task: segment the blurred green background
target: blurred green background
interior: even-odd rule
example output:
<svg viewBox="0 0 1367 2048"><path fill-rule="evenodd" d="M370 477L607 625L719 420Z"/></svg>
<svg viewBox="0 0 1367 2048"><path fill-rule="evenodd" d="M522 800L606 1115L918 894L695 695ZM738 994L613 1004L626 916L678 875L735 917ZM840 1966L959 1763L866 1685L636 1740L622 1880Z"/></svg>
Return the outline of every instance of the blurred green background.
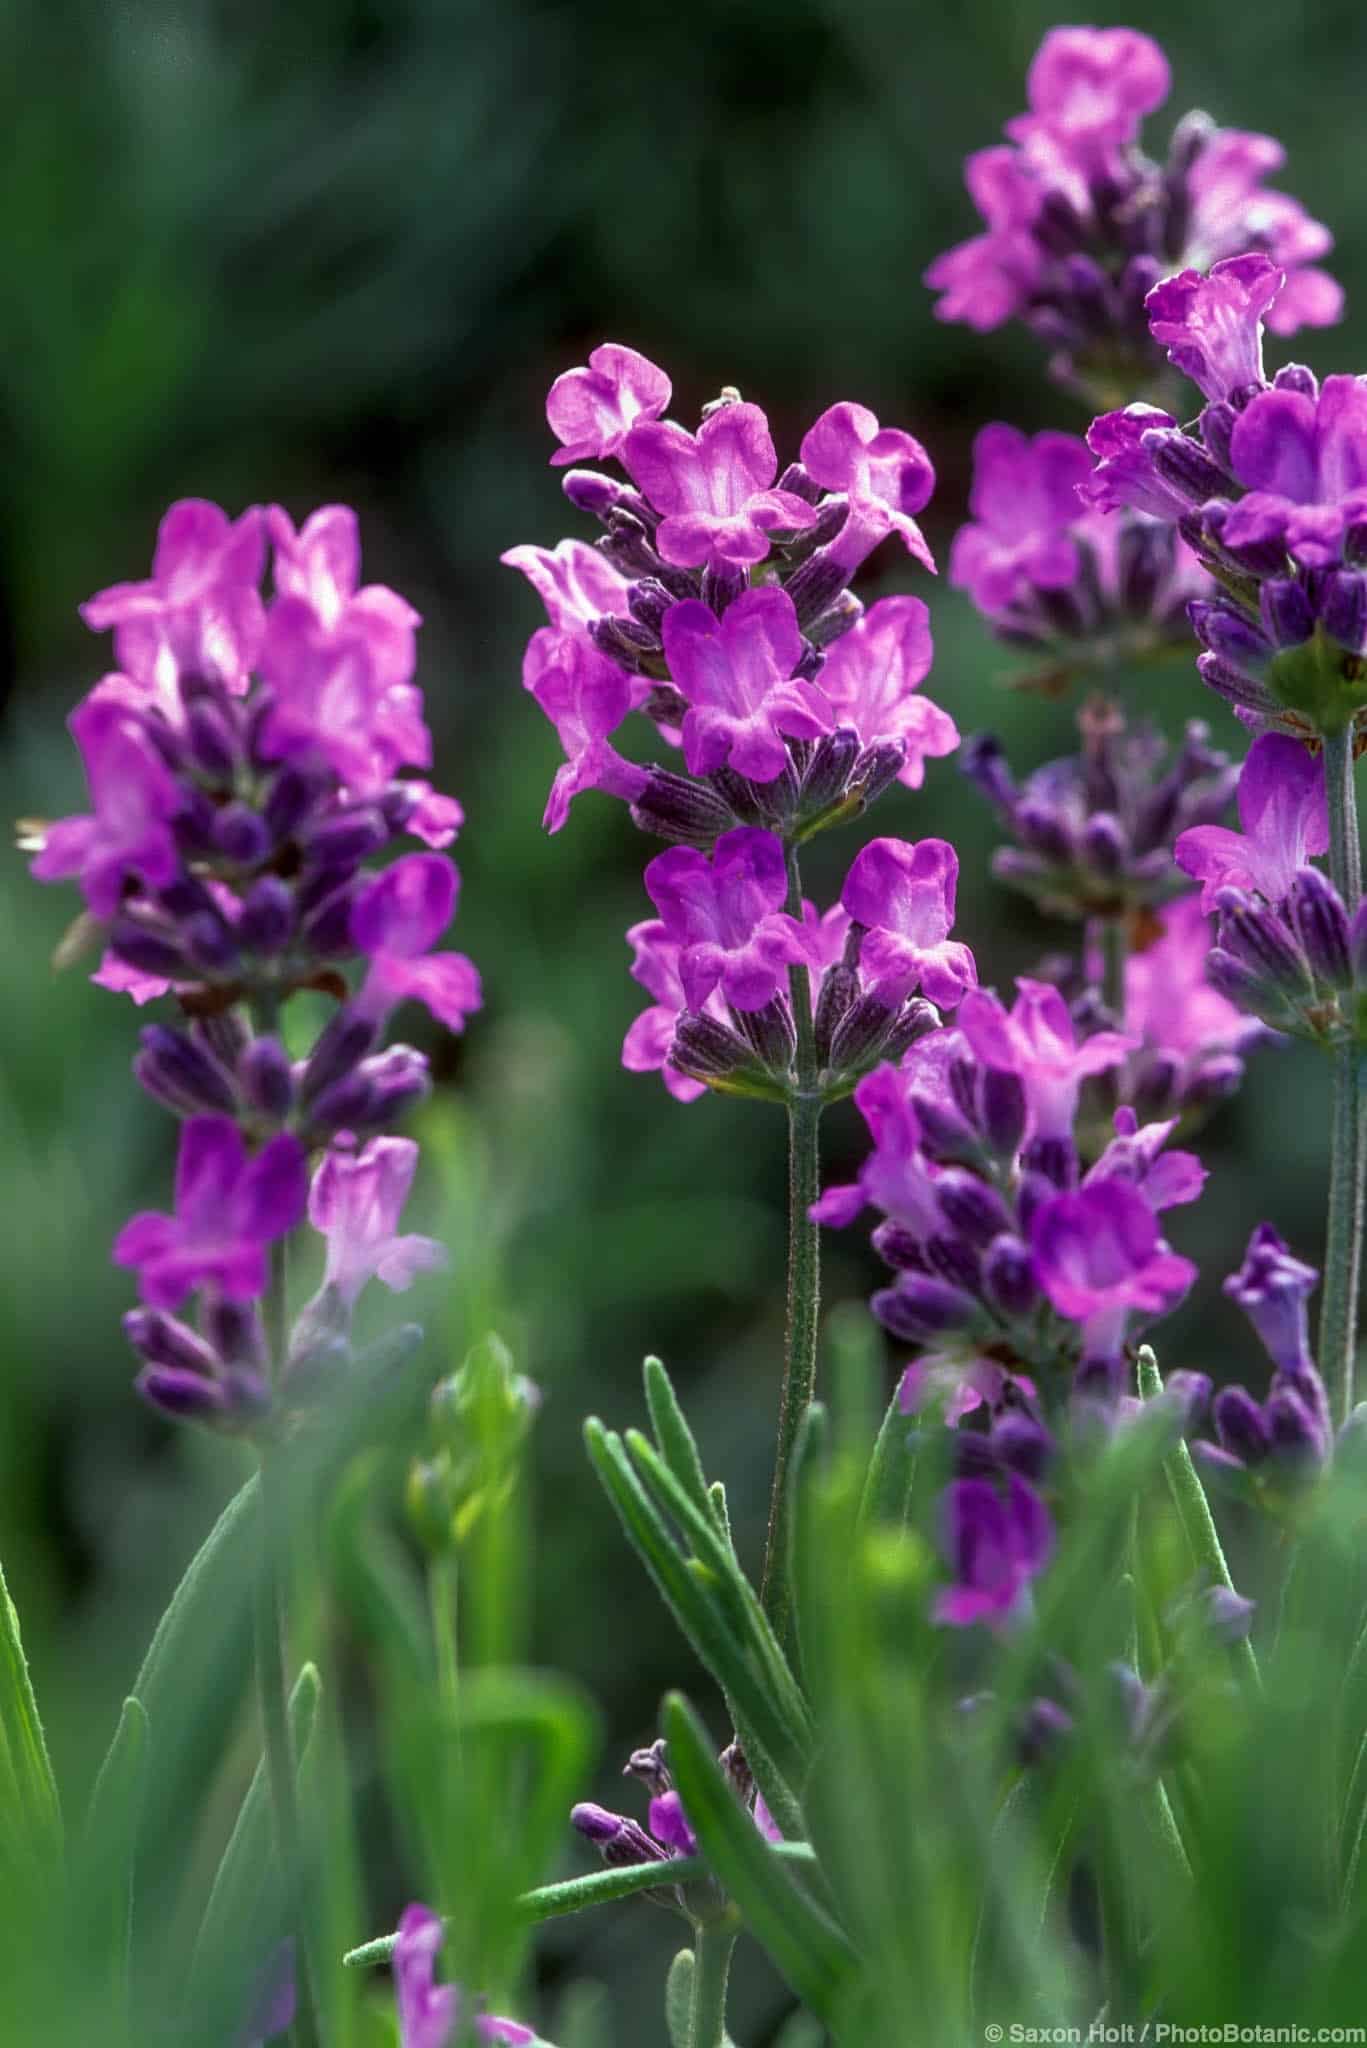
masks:
<svg viewBox="0 0 1367 2048"><path fill-rule="evenodd" d="M970 439L986 418L1085 427L1016 331L980 339L935 323L919 274L935 252L973 231L960 163L1023 104L1023 72L1051 12L978 0L952 11L814 0L598 0L595 6L441 0L217 5L12 0L0 13L0 208L7 225L0 360L0 795L10 815L70 810L81 791L61 720L109 657L80 627L74 605L99 585L145 573L158 515L172 497L358 505L369 577L397 585L425 614L421 666L444 786L467 805L459 939L484 969L488 1004L464 1042L437 1052L461 1124L424 1194L458 1240L450 1303L429 1296L428 1379L452 1361L441 1339L492 1314L547 1398L538 1429L534 1656L582 1680L607 1717L602 1797L668 1683L695 1681L583 1462L581 1416L638 1420L640 1355L658 1349L674 1370L752 1557L759 1551L781 1333L782 1119L767 1107L708 1100L686 1109L617 1064L621 1034L640 1004L620 935L646 909L638 875L652 851L615 804L588 796L555 842L538 827L557 743L519 687L519 648L541 613L501 550L590 528L560 500L541 408L548 381L605 337L631 342L668 367L683 418L729 382L768 407L784 461L817 411L848 395L924 438L941 476L927 525L941 558L964 509ZM120 1218L165 1193L175 1129L127 1078L135 1012L48 963L71 901L29 885L17 857L0 868L11 997L0 1009L0 1550L20 1609L61 1772L87 1780L161 1604L243 1467L233 1448L171 1431L138 1408L117 1320L130 1296L105 1254ZM1286 185L1336 229L1347 325L1303 344L1318 367L1351 368L1367 289L1367 226L1343 170L1360 159L1360 12L1322 5L1310 40L1298 13L1260 3L1230 23L1176 4L1121 17L1162 39L1176 82L1155 138L1189 105L1286 140ZM1202 1146L1214 1174L1201 1208L1175 1218L1174 1241L1209 1264L1210 1285L1161 1337L1164 1364L1242 1370L1244 1333L1215 1286L1263 1214L1317 1256L1327 1080L1310 1052L1265 1052ZM1003 659L962 601L887 548L862 590L915 588L931 602L939 657L928 690L969 731L995 725L1020 766L1067 747L1068 711L999 689ZM1058 939L989 880L990 822L950 761L882 803L878 831L952 836L962 853L959 929L999 985ZM555 1924L540 1945L549 1978L585 1971L613 1982L622 2043L640 2039L673 1931L645 1907ZM1144 686L1165 723L1199 714L1237 748L1235 723L1180 667ZM370 1866L372 1925L385 1925L414 1885L377 1820ZM876 1271L860 1232L829 1241L828 1298L858 1298ZM758 2040L782 1996L758 1971L737 1992L737 2034ZM815 849L809 880L828 897L859 841L840 834ZM847 1179L862 1128L849 1108L829 1119L829 1174Z"/></svg>

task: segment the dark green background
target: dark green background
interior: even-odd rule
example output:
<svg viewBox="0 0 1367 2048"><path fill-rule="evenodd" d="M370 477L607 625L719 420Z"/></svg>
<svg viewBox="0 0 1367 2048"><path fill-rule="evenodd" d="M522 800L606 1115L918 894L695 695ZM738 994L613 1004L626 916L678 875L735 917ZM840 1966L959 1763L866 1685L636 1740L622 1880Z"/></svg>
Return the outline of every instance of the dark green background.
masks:
<svg viewBox="0 0 1367 2048"><path fill-rule="evenodd" d="M1049 11L980 3L949 10L748 0L509 4L69 5L13 0L0 17L0 433L0 792L6 812L55 814L81 801L62 718L109 658L80 628L74 605L99 585L144 573L159 512L174 496L359 506L369 575L397 586L423 609L422 668L444 785L467 804L459 937L486 974L487 1010L438 1059L493 1197L459 1233L455 1308L477 1322L490 1298L524 1368L542 1383L534 1655L583 1679L608 1715L607 1785L620 1750L649 1737L657 1694L694 1674L611 1523L578 1448L582 1413L638 1420L640 1354L657 1348L675 1370L753 1557L758 1550L781 1334L782 1127L774 1110L710 1100L686 1110L617 1064L620 1035L639 1004L620 934L646 910L638 872L653 850L609 800L588 796L555 842L538 828L557 744L519 686L519 646L541 614L528 588L496 561L508 545L589 530L561 501L541 409L549 379L605 337L633 343L669 368L683 418L728 382L768 407L784 460L815 413L848 395L925 439L941 476L927 525L941 558L964 508L970 438L986 418L1084 427L1023 334L976 337L935 323L919 274L934 253L973 230L960 161L1023 104L1023 72ZM138 1408L117 1318L131 1297L105 1250L123 1214L165 1198L175 1131L128 1079L133 1009L47 964L72 901L29 884L17 858L0 869L8 996L0 1008L0 1550L22 1615L61 1770L78 1786L106 1737L157 1609L242 1467L232 1447L170 1431ZM1367 289L1360 136L1363 41L1357 9L1256 7L1233 14L1171 6L1127 18L1164 41L1177 82L1156 136L1188 105L1286 139L1289 188L1335 227L1348 321L1302 346L1320 368L1353 368ZM1266 1053L1203 1147L1214 1174L1200 1211L1174 1218L1174 1241L1208 1263L1210 1285L1162 1339L1165 1363L1250 1370L1242 1326L1215 1286L1263 1214L1317 1256L1326 1085L1313 1054ZM1067 712L997 690L1003 660L963 603L889 548L873 562L869 589L916 589L931 602L939 655L928 690L970 731L994 723L1024 765L1066 745ZM938 763L923 794L885 798L877 831L954 837L963 858L959 930L1000 985L1054 939L987 878L988 820L951 763ZM551 1972L580 1968L615 1982L625 2043L655 1996L663 1917L644 1907L558 1925L542 1944ZM1180 668L1142 686L1166 723L1201 714L1237 746L1234 721ZM412 1888L367 1797L376 1926ZM858 1297L875 1269L857 1232L829 1242L829 1297ZM822 841L810 864L819 892L835 888L858 840ZM829 1119L831 1173L847 1178L860 1130L848 1108ZM757 1977L737 2000L737 2032L754 2039L773 1990ZM443 1368L441 1294L421 1372Z"/></svg>

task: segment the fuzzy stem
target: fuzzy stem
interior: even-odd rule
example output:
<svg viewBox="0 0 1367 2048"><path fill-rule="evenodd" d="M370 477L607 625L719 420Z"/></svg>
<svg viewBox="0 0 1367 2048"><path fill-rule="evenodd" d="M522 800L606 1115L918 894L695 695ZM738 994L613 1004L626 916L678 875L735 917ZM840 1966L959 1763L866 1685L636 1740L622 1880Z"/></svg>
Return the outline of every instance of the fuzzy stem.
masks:
<svg viewBox="0 0 1367 2048"><path fill-rule="evenodd" d="M264 1437L258 1447L262 1517L262 1543L254 1606L255 1663L265 1758L278 1853L291 1922L296 1934L295 1961L296 2013L289 2037L295 2048L318 2048L321 2041L311 1966L303 1841L297 1797L297 1767L288 1718L288 1684L284 1650L285 1616L285 1576L290 1549L290 1506L278 1446ZM262 1307L272 1387L277 1389L285 1369L287 1310L286 1243L282 1238L272 1247L269 1285ZM271 995L256 1004L253 1021L258 1034L273 1032L278 1024L278 1001Z"/></svg>
<svg viewBox="0 0 1367 2048"><path fill-rule="evenodd" d="M726 2040L726 2004L730 1963L736 1937L733 1931L699 1924L695 1939L689 2038L689 2048L722 2048Z"/></svg>
<svg viewBox="0 0 1367 2048"><path fill-rule="evenodd" d="M1330 1179L1318 1360L1336 1416L1345 1420L1353 1406L1363 1228L1364 1113L1360 1093L1360 1060L1357 1047L1346 1045L1334 1049ZM1351 920L1361 899L1361 866L1351 729L1324 738L1324 763L1330 827L1330 873Z"/></svg>
<svg viewBox="0 0 1367 2048"><path fill-rule="evenodd" d="M801 1425L815 1393L820 1277L819 1229L808 1214L819 1194L819 1126L821 1110L808 969L793 965L789 977L796 1038L796 1086L789 1100L789 1227L785 1356L761 1593L763 1606L782 1644L788 1636L791 1604L788 1577L789 1468ZM789 913L801 917L802 895L796 848L787 848Z"/></svg>

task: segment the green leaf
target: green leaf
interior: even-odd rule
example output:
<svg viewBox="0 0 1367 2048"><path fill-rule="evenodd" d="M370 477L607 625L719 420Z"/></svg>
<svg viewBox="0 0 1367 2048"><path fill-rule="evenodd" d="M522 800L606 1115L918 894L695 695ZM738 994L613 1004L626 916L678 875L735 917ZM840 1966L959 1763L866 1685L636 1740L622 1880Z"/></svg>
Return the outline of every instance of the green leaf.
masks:
<svg viewBox="0 0 1367 2048"><path fill-rule="evenodd" d="M702 1513L715 1521L715 1514L696 1441L680 1406L665 1368L659 1358L651 1356L644 1361L644 1380L647 1403L659 1450L671 1473Z"/></svg>
<svg viewBox="0 0 1367 2048"><path fill-rule="evenodd" d="M680 1796L709 1865L730 1894L749 1927L798 1996L828 2024L836 2024L845 2007L857 1973L857 1960L840 1930L789 1875L782 1859L767 1845L717 1767L706 1730L682 1695L670 1694L664 1704L663 1723Z"/></svg>
<svg viewBox="0 0 1367 2048"><path fill-rule="evenodd" d="M916 1468L916 1454L909 1441L913 1434L910 1419L901 1411L899 1393L895 1392L887 1408L869 1460L860 1507L860 1522L888 1522L900 1526L905 1523L909 1509Z"/></svg>
<svg viewBox="0 0 1367 2048"><path fill-rule="evenodd" d="M676 1955L667 1975L665 1997L665 2015L671 2048L692 2048L692 2000L694 1969L694 1956L691 1948L683 1948Z"/></svg>
<svg viewBox="0 0 1367 2048"><path fill-rule="evenodd" d="M194 1946L187 1999L187 2019L197 2027L222 2016L250 1988L255 1970L286 1932L286 1909L278 1862L267 1768L263 1757L250 1781L216 1874ZM289 1707L291 1742L300 1778L311 1746L322 1688L315 1665L303 1665L290 1696Z"/></svg>
<svg viewBox="0 0 1367 2048"><path fill-rule="evenodd" d="M74 1881L77 1919L92 1946L88 1969L107 1989L111 2047L130 2038L129 2004L136 1840L149 1764L149 1721L138 1699L130 1696L124 1703L116 1734L95 1784L88 1809Z"/></svg>
<svg viewBox="0 0 1367 2048"><path fill-rule="evenodd" d="M0 1569L0 1868L5 1872L7 1886L48 1887L59 1879L62 1860L62 1825L59 1800L21 1638L18 1615ZM12 1896L28 1896L16 1890Z"/></svg>
<svg viewBox="0 0 1367 2048"><path fill-rule="evenodd" d="M805 1744L799 1742L770 1694L768 1673L756 1669L748 1644L740 1637L717 1592L715 1574L689 1566L664 1521L644 1490L619 1440L594 1417L584 1425L585 1440L592 1460L629 1537L695 1653L722 1688L738 1721L743 1718L788 1784L801 1784L806 1768Z"/></svg>

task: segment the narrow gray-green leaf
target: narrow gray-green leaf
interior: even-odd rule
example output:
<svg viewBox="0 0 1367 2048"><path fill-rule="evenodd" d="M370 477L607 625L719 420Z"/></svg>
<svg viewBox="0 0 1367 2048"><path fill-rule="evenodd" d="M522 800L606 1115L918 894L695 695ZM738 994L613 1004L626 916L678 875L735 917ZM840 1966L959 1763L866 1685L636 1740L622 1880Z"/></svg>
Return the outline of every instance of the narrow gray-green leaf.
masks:
<svg viewBox="0 0 1367 2048"><path fill-rule="evenodd" d="M741 1911L748 1926L799 1997L828 2024L837 2024L858 1968L855 1956L839 1929L789 1875L782 1859L768 1846L717 1767L707 1733L682 1694L668 1695L662 1719L680 1795L705 1857Z"/></svg>
<svg viewBox="0 0 1367 2048"><path fill-rule="evenodd" d="M130 1696L124 1703L116 1733L94 1787L85 1822L75 1886L79 1921L90 1944L89 1971L107 1990L111 2045L128 2040L130 2021L129 1998L136 1841L149 1763L149 1721L138 1699Z"/></svg>
<svg viewBox="0 0 1367 2048"><path fill-rule="evenodd" d="M16 1877L25 1870L35 1877L58 1878L62 1854L62 1826L59 1800L22 1642L18 1615L0 1568L0 1789L0 1835L6 1864L12 1865Z"/></svg>

